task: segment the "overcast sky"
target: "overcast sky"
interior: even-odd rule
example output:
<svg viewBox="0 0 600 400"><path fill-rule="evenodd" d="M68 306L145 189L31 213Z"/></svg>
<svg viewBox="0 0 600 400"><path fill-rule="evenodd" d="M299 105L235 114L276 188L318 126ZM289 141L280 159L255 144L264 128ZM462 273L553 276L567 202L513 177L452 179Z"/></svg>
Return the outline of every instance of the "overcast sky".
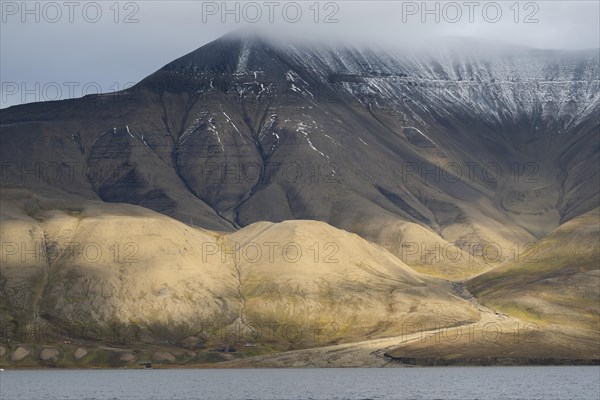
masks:
<svg viewBox="0 0 600 400"><path fill-rule="evenodd" d="M247 26L258 26L278 34L308 35L314 38L343 38L347 41L396 45L444 36L460 36L507 42L539 48L560 48L575 49L600 47L600 1L574 1L434 1L337 1L333 2L297 1L224 2L147 0L139 1L55 1L29 2L0 0L1 8L0 57L1 107L27 102L79 97L86 93L109 92L129 86L176 58L230 31Z"/></svg>

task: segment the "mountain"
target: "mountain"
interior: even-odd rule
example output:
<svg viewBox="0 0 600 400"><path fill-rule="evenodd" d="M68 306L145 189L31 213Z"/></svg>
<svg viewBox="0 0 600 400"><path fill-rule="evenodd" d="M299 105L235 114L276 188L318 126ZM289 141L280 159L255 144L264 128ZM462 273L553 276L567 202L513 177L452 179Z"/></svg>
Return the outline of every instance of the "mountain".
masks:
<svg viewBox="0 0 600 400"><path fill-rule="evenodd" d="M598 325L598 313L594 307L588 307L598 298L599 284L598 253L600 246L599 224L600 210L596 209L567 222L545 237L521 256L520 260L512 261L493 271L475 278L469 282L470 290L487 303L512 314L525 313L530 317L548 324L568 326L572 329L583 329L597 333Z"/></svg>
<svg viewBox="0 0 600 400"><path fill-rule="evenodd" d="M14 343L13 351L20 346L59 346L62 353L72 353L79 347L94 351L87 360L91 365L108 362L102 354L107 342L124 352L124 347L140 352L166 344L179 349L212 350L229 341L233 347L261 344L260 352L319 346L329 343L356 341L368 336L392 335L406 324L424 323L434 318L441 327L477 321L479 314L468 302L453 295L445 282L418 274L386 250L355 235L316 221L259 222L232 233L214 232L192 227L139 206L89 201L44 198L24 190L14 190L3 196L2 223L3 262L0 283L3 345ZM65 355L61 365L70 361Z"/></svg>
<svg viewBox="0 0 600 400"><path fill-rule="evenodd" d="M339 315L345 324L342 342L364 338L367 330L354 326L382 323L375 331L389 336L411 318L421 321L428 312L446 326L476 321L482 311L465 301L464 281L484 303L513 314L509 299L525 300L498 282L521 282L515 290L526 296L539 290L537 284L525 285L523 278L545 279L545 272L523 267L511 268L523 254L555 242L557 233L594 213L599 201L599 163L600 87L598 50L572 51L532 49L453 39L422 49L365 49L348 45L282 41L256 34L233 32L171 62L126 91L78 99L21 105L0 110L2 175L2 224L3 258L3 263L2 306L13 320L43 318L62 325L79 318L90 323L123 322L139 318L141 325L154 329L148 340L158 341L156 331L198 331L198 324L186 323L203 303L208 317L228 326L248 318L287 318L302 326L301 315ZM286 260L257 265L196 263L205 247L233 240L241 244L255 236L264 242L279 239L294 243L338 246L348 269L284 269L274 266L291 264ZM24 248L75 239L96 243L106 252L110 243L126 244L129 234L146 259L144 273L106 264L106 271L79 260L31 263L14 259L14 243L27 243ZM81 311L60 312L76 304L63 283L82 280L146 293L104 300L96 294L81 304ZM596 251L586 263L589 274L581 307L571 308L572 319L584 311L592 323L599 317L592 288L598 284ZM22 307L10 301L12 289L23 286L33 288ZM185 279L176 272L159 272L167 264L183 266ZM561 261L554 272L560 280L572 271ZM575 240L564 252L568 258L579 249ZM453 311L446 318L434 312L440 306ZM408 315L399 314L395 307L407 304ZM394 294L409 286L407 297Z"/></svg>

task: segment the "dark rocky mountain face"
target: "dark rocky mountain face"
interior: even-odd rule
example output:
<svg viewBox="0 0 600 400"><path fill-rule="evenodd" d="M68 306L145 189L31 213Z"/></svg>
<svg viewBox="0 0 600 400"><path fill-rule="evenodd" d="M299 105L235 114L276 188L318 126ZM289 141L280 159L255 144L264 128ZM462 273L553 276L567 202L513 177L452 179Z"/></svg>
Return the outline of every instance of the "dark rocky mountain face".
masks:
<svg viewBox="0 0 600 400"><path fill-rule="evenodd" d="M72 100L24 105L2 110L2 186L22 185L50 195L137 204L207 229L230 231L257 221L281 221L289 219L317 219L358 234L402 255L402 241L455 243L469 253L477 252L471 244L494 242L507 249L515 242L530 242L598 206L600 95L598 51L571 52L514 48L489 49L477 43L453 42L436 48L402 52L283 43L261 37L230 34L168 64L127 91Z"/></svg>

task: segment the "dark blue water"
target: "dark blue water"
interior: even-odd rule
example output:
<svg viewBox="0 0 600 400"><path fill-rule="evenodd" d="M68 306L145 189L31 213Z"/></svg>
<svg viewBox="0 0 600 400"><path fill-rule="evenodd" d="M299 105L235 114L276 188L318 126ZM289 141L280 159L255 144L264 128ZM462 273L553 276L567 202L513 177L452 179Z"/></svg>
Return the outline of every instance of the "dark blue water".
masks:
<svg viewBox="0 0 600 400"><path fill-rule="evenodd" d="M580 399L591 400L600 399L600 367L437 367L431 368L348 369L291 369L195 370L58 370L12 371L0 372L0 399L5 400L21 399L30 400L38 399L141 400L179 400L190 399L241 400L251 399L262 400L299 399L303 400L332 399L450 399L465 400L472 399L487 400L530 399L551 400Z"/></svg>

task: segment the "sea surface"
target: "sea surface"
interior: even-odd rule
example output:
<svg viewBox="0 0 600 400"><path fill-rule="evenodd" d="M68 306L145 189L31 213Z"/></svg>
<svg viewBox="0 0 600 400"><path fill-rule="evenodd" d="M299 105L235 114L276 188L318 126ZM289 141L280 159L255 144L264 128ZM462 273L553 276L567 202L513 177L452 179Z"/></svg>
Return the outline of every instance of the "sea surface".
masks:
<svg viewBox="0 0 600 400"><path fill-rule="evenodd" d="M600 398L600 367L446 367L424 368L352 369L223 369L214 370L198 369L110 370L37 370L0 372L0 400L22 399L131 400L185 400L189 399L242 400L280 400L287 399L302 400L333 399L343 400L386 399L448 399L467 400L471 399L488 400L529 399L552 400L580 399L593 400Z"/></svg>

